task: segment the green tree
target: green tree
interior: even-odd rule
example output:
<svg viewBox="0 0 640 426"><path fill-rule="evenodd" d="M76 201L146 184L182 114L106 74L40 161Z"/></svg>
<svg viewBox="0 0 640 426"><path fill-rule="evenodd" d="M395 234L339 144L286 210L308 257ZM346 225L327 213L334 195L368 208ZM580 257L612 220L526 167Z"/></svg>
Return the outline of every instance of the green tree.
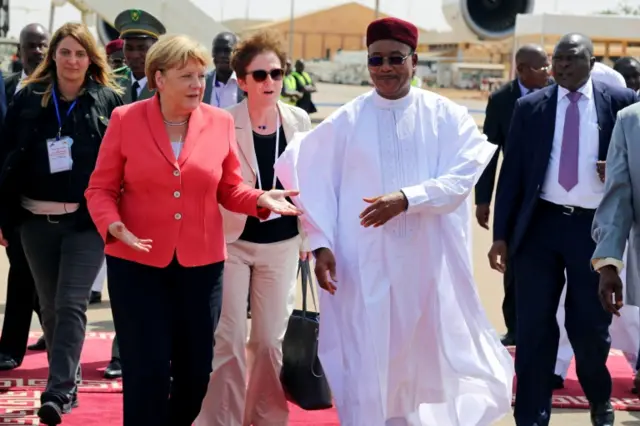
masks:
<svg viewBox="0 0 640 426"><path fill-rule="evenodd" d="M640 6L634 6L629 4L625 1L618 3L618 6L613 9L609 9L599 12L600 14L611 15L640 15Z"/></svg>

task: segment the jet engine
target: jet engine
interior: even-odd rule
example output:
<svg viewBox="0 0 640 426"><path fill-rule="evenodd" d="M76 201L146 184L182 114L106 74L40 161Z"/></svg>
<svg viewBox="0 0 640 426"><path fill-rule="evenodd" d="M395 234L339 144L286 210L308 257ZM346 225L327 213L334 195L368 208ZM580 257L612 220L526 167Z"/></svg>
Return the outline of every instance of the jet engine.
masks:
<svg viewBox="0 0 640 426"><path fill-rule="evenodd" d="M472 36L477 39L486 41L503 39L513 35L515 28L517 15L532 13L535 0L443 0L443 12L454 33L460 38L459 42L471 41L467 39Z"/></svg>

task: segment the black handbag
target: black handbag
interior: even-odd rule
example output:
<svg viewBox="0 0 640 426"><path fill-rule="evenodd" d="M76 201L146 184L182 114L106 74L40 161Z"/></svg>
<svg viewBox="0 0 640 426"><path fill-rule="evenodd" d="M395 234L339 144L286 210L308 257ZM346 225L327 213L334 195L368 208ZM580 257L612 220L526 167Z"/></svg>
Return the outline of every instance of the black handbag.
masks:
<svg viewBox="0 0 640 426"><path fill-rule="evenodd" d="M309 260L299 262L298 275L301 279L303 299L302 310L294 310L289 320L282 347L283 351L283 366L280 374L280 378L287 400L305 410L321 410L333 407L330 388L317 354L318 350L319 318L309 263ZM316 312L307 311L307 288L311 286L311 293Z"/></svg>

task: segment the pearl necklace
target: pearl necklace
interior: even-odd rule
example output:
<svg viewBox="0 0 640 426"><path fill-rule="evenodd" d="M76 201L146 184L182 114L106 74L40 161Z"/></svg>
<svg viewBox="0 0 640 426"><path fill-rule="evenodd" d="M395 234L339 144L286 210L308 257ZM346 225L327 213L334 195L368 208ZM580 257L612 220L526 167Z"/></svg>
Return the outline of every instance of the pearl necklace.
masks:
<svg viewBox="0 0 640 426"><path fill-rule="evenodd" d="M188 119L181 122L175 123L177 122L171 122L163 119L163 122L168 126L176 127L185 125L188 121Z"/></svg>

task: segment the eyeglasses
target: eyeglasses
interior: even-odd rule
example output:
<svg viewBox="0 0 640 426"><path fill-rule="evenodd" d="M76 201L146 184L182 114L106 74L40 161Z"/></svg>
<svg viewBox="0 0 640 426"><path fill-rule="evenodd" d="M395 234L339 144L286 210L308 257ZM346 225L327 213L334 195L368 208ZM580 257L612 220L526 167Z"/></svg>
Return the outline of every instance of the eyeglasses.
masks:
<svg viewBox="0 0 640 426"><path fill-rule="evenodd" d="M386 57L382 56L372 56L368 57L368 66L373 67L379 67L383 65L386 60L390 66L397 66L402 65L406 62L407 58L411 57L414 53L410 53L406 56L394 55Z"/></svg>
<svg viewBox="0 0 640 426"><path fill-rule="evenodd" d="M269 75L273 81L277 81L282 80L284 73L284 69L273 69L269 71L263 70L256 70L247 73L251 75L256 82L264 82Z"/></svg>

